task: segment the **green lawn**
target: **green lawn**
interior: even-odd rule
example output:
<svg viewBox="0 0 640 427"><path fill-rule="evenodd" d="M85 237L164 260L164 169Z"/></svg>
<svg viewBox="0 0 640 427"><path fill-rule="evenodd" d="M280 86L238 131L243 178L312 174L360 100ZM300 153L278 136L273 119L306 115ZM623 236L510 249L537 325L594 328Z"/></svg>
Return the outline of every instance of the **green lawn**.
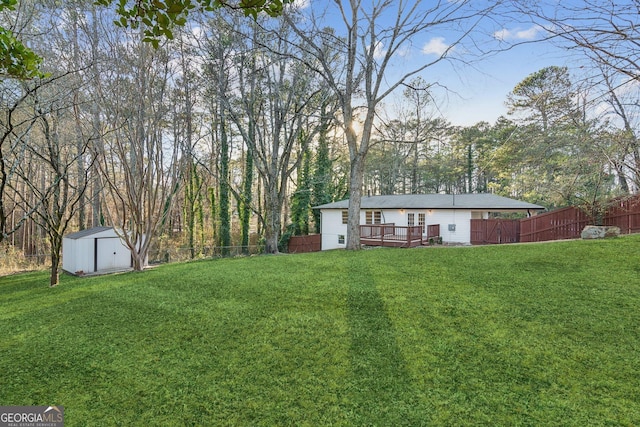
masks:
<svg viewBox="0 0 640 427"><path fill-rule="evenodd" d="M609 240L481 247L388 249L226 259L162 266L147 272L89 278L62 277L60 286L49 290L47 273L30 273L0 278L0 405L64 405L66 425L172 425L306 425L409 426L432 425L640 425L640 235Z"/></svg>

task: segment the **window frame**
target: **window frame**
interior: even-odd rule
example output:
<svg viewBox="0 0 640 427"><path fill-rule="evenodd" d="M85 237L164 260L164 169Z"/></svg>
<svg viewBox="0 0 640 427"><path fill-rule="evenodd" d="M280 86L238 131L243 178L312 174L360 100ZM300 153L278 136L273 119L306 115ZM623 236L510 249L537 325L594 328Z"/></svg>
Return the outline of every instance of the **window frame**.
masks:
<svg viewBox="0 0 640 427"><path fill-rule="evenodd" d="M365 213L365 223L366 225L370 225L381 224L382 222L382 211L380 210L366 210Z"/></svg>
<svg viewBox="0 0 640 427"><path fill-rule="evenodd" d="M409 213L407 213L407 226L409 226L410 227L415 225L415 213L411 212Z"/></svg>

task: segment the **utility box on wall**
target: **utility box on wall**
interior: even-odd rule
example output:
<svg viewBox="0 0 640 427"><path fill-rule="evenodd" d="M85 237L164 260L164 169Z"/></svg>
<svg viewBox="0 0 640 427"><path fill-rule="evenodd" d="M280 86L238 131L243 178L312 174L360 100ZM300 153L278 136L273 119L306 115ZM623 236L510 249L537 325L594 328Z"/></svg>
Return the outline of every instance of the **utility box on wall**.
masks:
<svg viewBox="0 0 640 427"><path fill-rule="evenodd" d="M453 232L457 231L456 230L456 224L448 224L448 231Z"/></svg>

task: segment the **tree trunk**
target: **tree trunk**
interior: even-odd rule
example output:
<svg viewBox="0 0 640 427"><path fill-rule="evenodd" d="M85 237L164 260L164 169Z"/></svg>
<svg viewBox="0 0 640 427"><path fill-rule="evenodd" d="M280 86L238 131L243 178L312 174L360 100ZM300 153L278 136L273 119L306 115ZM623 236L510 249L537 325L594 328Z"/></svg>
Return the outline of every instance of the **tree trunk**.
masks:
<svg viewBox="0 0 640 427"><path fill-rule="evenodd" d="M8 180L8 176L5 167L5 162L3 153L2 148L2 141L0 141L0 243L2 243L5 237L6 229L6 222L7 220L5 211L4 200L4 196L5 192L6 184Z"/></svg>
<svg viewBox="0 0 640 427"><path fill-rule="evenodd" d="M92 215L91 220L91 226L96 227L104 224L101 207L102 189L102 183L98 172L94 170L94 175L92 179L91 202ZM100 87L100 71L98 68L98 42L99 38L98 33L96 9L94 5L91 10L92 25L91 28L91 51L92 59L91 66L94 88ZM92 148L94 155L98 155L103 148L103 142L101 130L102 126L100 103L96 100L91 104L92 128Z"/></svg>
<svg viewBox="0 0 640 427"><path fill-rule="evenodd" d="M621 191L625 194L629 194L631 193L629 187L628 182L624 173L623 168L618 162L615 162L614 165L619 182L620 187Z"/></svg>
<svg viewBox="0 0 640 427"><path fill-rule="evenodd" d="M226 124L226 109L223 100L227 84L227 80L224 67L220 66L218 74L218 89L219 115L218 120L220 143L219 190L220 216L220 239L221 253L224 257L230 254L231 236L230 197L229 198L230 186L230 174L229 170L230 154L230 146L227 133ZM220 44L217 51L218 59L221 65L224 63L224 46Z"/></svg>
<svg viewBox="0 0 640 427"><path fill-rule="evenodd" d="M195 259L195 202L193 176L194 170L193 166L189 166L189 171L185 188L185 220L187 228L188 238L188 243L190 254L190 259Z"/></svg>
<svg viewBox="0 0 640 427"><path fill-rule="evenodd" d="M132 267L134 271L142 271L144 268L144 262L145 256L137 251L131 251L132 255Z"/></svg>
<svg viewBox="0 0 640 427"><path fill-rule="evenodd" d="M75 133L77 155L76 170L77 170L78 188L86 188L86 176L84 172L85 166L85 157L83 153L85 149L85 144L83 140L82 124L82 120L79 107L80 89L81 88L77 87L73 89L74 105ZM72 38L73 60L73 65L76 70L81 68L79 57L80 51L78 41L78 13L74 5L70 6L72 30L71 33ZM86 205L84 191L80 196L78 207L78 226L79 230L84 230L86 225Z"/></svg>
<svg viewBox="0 0 640 427"><path fill-rule="evenodd" d="M242 222L241 227L241 239L242 253L248 256L249 252L251 210L252 196L253 172L253 156L251 150L246 150L245 170L243 188L243 195L240 207L241 213L240 217ZM253 125L250 123L250 133L251 137L255 138L252 131Z"/></svg>
<svg viewBox="0 0 640 427"><path fill-rule="evenodd" d="M413 155L412 161L411 180L411 194L418 194L418 174L419 154L418 145L419 143L417 138L412 147Z"/></svg>
<svg viewBox="0 0 640 427"><path fill-rule="evenodd" d="M220 174L219 178L220 230L219 235L220 239L219 246L221 246L221 254L225 256L230 254L229 248L231 244L231 220L230 215L229 186L229 147L224 120L224 116L221 108L220 121L219 125L220 129Z"/></svg>
<svg viewBox="0 0 640 427"><path fill-rule="evenodd" d="M49 287L56 287L59 283L59 273L61 257L62 236L57 236L51 239L51 246L50 257L51 261L50 278L50 282Z"/></svg>
<svg viewBox="0 0 640 427"><path fill-rule="evenodd" d="M365 155L358 154L351 160L350 179L350 193L348 214L347 235L347 240L346 249L351 250L356 250L361 249L360 240L360 212L362 193L362 186L364 177Z"/></svg>
<svg viewBox="0 0 640 427"><path fill-rule="evenodd" d="M279 253L278 246L281 224L281 211L278 198L278 191L275 185L270 185L265 189L267 198L267 211L265 229L265 254L275 254Z"/></svg>

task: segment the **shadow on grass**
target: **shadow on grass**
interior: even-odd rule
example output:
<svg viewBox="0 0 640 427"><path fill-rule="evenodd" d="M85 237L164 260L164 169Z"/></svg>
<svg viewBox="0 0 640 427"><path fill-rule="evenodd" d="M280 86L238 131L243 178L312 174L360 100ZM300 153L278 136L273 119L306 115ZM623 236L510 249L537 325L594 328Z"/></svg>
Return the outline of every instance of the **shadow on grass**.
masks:
<svg viewBox="0 0 640 427"><path fill-rule="evenodd" d="M387 312L383 299L373 280L362 267L351 271L349 275L348 309L349 323L351 327L351 376L349 382L352 398L352 422L358 425L419 425L424 422L424 408L418 408L420 404L415 387L398 343L395 329Z"/></svg>

